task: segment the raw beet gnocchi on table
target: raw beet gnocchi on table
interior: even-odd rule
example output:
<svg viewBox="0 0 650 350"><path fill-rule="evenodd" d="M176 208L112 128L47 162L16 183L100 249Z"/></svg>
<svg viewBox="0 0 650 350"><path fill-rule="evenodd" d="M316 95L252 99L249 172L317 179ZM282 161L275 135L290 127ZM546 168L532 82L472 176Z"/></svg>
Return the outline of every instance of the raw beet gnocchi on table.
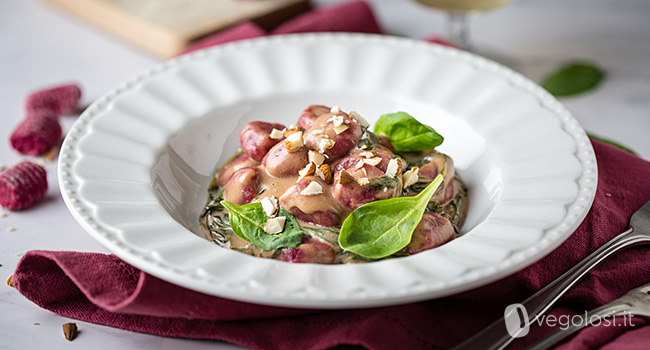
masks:
<svg viewBox="0 0 650 350"><path fill-rule="evenodd" d="M467 212L468 201L465 187L455 170L451 157L434 150L444 139L430 126L419 123L415 118L404 112L382 115L370 132L368 122L356 112L345 113L341 108L312 105L302 112L296 124L289 126L261 121L249 122L240 132L241 151L217 171L209 192L209 200L199 220L207 238L222 246L247 254L290 262L327 264L365 262L391 257L407 256L437 247L455 238Z"/></svg>

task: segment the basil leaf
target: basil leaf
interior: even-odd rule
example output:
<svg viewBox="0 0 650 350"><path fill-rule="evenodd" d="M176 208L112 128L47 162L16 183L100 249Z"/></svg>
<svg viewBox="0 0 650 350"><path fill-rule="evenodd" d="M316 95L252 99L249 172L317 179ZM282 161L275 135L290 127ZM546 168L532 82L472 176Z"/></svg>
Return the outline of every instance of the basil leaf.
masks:
<svg viewBox="0 0 650 350"><path fill-rule="evenodd" d="M341 228L338 241L340 246L346 250L367 258L378 259L394 254L409 244L415 229L421 220L427 205L443 181L441 173L421 193L413 197L400 197L371 202L356 209L347 217Z"/></svg>
<svg viewBox="0 0 650 350"><path fill-rule="evenodd" d="M294 216L283 208L279 209L278 216L285 216L286 220L283 233L277 234L267 234L264 230L264 226L269 217L264 213L261 203L253 203L242 205L235 205L225 200L220 203L228 210L231 227L236 234L243 239L264 250L272 250L285 247L296 247L302 242L302 231L297 221Z"/></svg>
<svg viewBox="0 0 650 350"><path fill-rule="evenodd" d="M542 86L548 91L555 96L570 96L591 90L601 82L605 74L601 69L589 63L583 62L573 62L563 66L556 71L552 73L543 80Z"/></svg>
<svg viewBox="0 0 650 350"><path fill-rule="evenodd" d="M396 112L398 113L386 114L381 116L375 125L374 130L375 133L384 133L390 140L397 153L419 151L427 151L432 150L443 142L444 138L429 126L422 124L409 114L404 112Z"/></svg>

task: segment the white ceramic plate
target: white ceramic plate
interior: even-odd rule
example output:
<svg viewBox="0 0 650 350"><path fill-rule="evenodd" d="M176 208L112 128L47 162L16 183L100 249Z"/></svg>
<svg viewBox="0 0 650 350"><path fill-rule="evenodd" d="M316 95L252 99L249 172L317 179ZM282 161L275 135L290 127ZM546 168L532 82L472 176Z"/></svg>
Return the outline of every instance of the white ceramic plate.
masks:
<svg viewBox="0 0 650 350"><path fill-rule="evenodd" d="M345 34L313 34L263 38L225 45L164 63L107 93L84 112L65 139L59 165L60 190L73 215L92 236L119 257L153 275L179 285L210 294L254 303L311 308L344 308L389 305L448 295L483 285L520 270L553 250L577 228L589 209L595 193L597 174L595 155L583 129L563 106L537 85L503 66L461 51L402 38ZM441 247L408 257L366 264L329 266L290 263L253 257L216 246L203 238L197 222L212 174L238 147L238 131L253 119L293 123L308 104L340 105L345 110L357 110L372 123L380 114L402 110L431 125L447 139L439 149L451 155L468 186L471 203L462 237Z"/></svg>

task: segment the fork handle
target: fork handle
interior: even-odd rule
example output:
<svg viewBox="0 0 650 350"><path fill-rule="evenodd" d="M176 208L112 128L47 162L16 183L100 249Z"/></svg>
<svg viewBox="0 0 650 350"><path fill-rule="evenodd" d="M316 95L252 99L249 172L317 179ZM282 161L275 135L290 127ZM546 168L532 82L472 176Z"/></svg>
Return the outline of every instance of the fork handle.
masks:
<svg viewBox="0 0 650 350"><path fill-rule="evenodd" d="M572 322L564 328L562 326L556 329L537 342L526 348L526 350L545 350L556 344L565 338L590 325L590 321L594 318L601 320L606 318L629 314L631 311L630 305L616 300L613 302L605 305L585 313L585 317L581 322L576 324Z"/></svg>
<svg viewBox="0 0 650 350"><path fill-rule="evenodd" d="M608 257L618 251L631 246L650 243L650 236L635 233L632 227L606 243L565 273L522 303L528 314L527 325L532 324L536 318L550 309L557 301L563 295L581 279L587 273ZM514 338L508 332L504 318L500 318L489 326L453 348L453 350L462 350L481 349L492 350L505 348Z"/></svg>

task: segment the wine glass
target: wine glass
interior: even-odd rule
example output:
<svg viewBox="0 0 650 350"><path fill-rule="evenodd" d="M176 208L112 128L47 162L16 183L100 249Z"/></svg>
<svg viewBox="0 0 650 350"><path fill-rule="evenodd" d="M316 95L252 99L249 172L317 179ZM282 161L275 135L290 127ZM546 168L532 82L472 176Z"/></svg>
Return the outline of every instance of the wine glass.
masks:
<svg viewBox="0 0 650 350"><path fill-rule="evenodd" d="M486 11L501 7L510 3L515 0L414 0L417 2L428 7L444 11L448 13L447 28L448 39L457 46L468 51L473 51L469 41L469 31L468 14L472 12Z"/></svg>

